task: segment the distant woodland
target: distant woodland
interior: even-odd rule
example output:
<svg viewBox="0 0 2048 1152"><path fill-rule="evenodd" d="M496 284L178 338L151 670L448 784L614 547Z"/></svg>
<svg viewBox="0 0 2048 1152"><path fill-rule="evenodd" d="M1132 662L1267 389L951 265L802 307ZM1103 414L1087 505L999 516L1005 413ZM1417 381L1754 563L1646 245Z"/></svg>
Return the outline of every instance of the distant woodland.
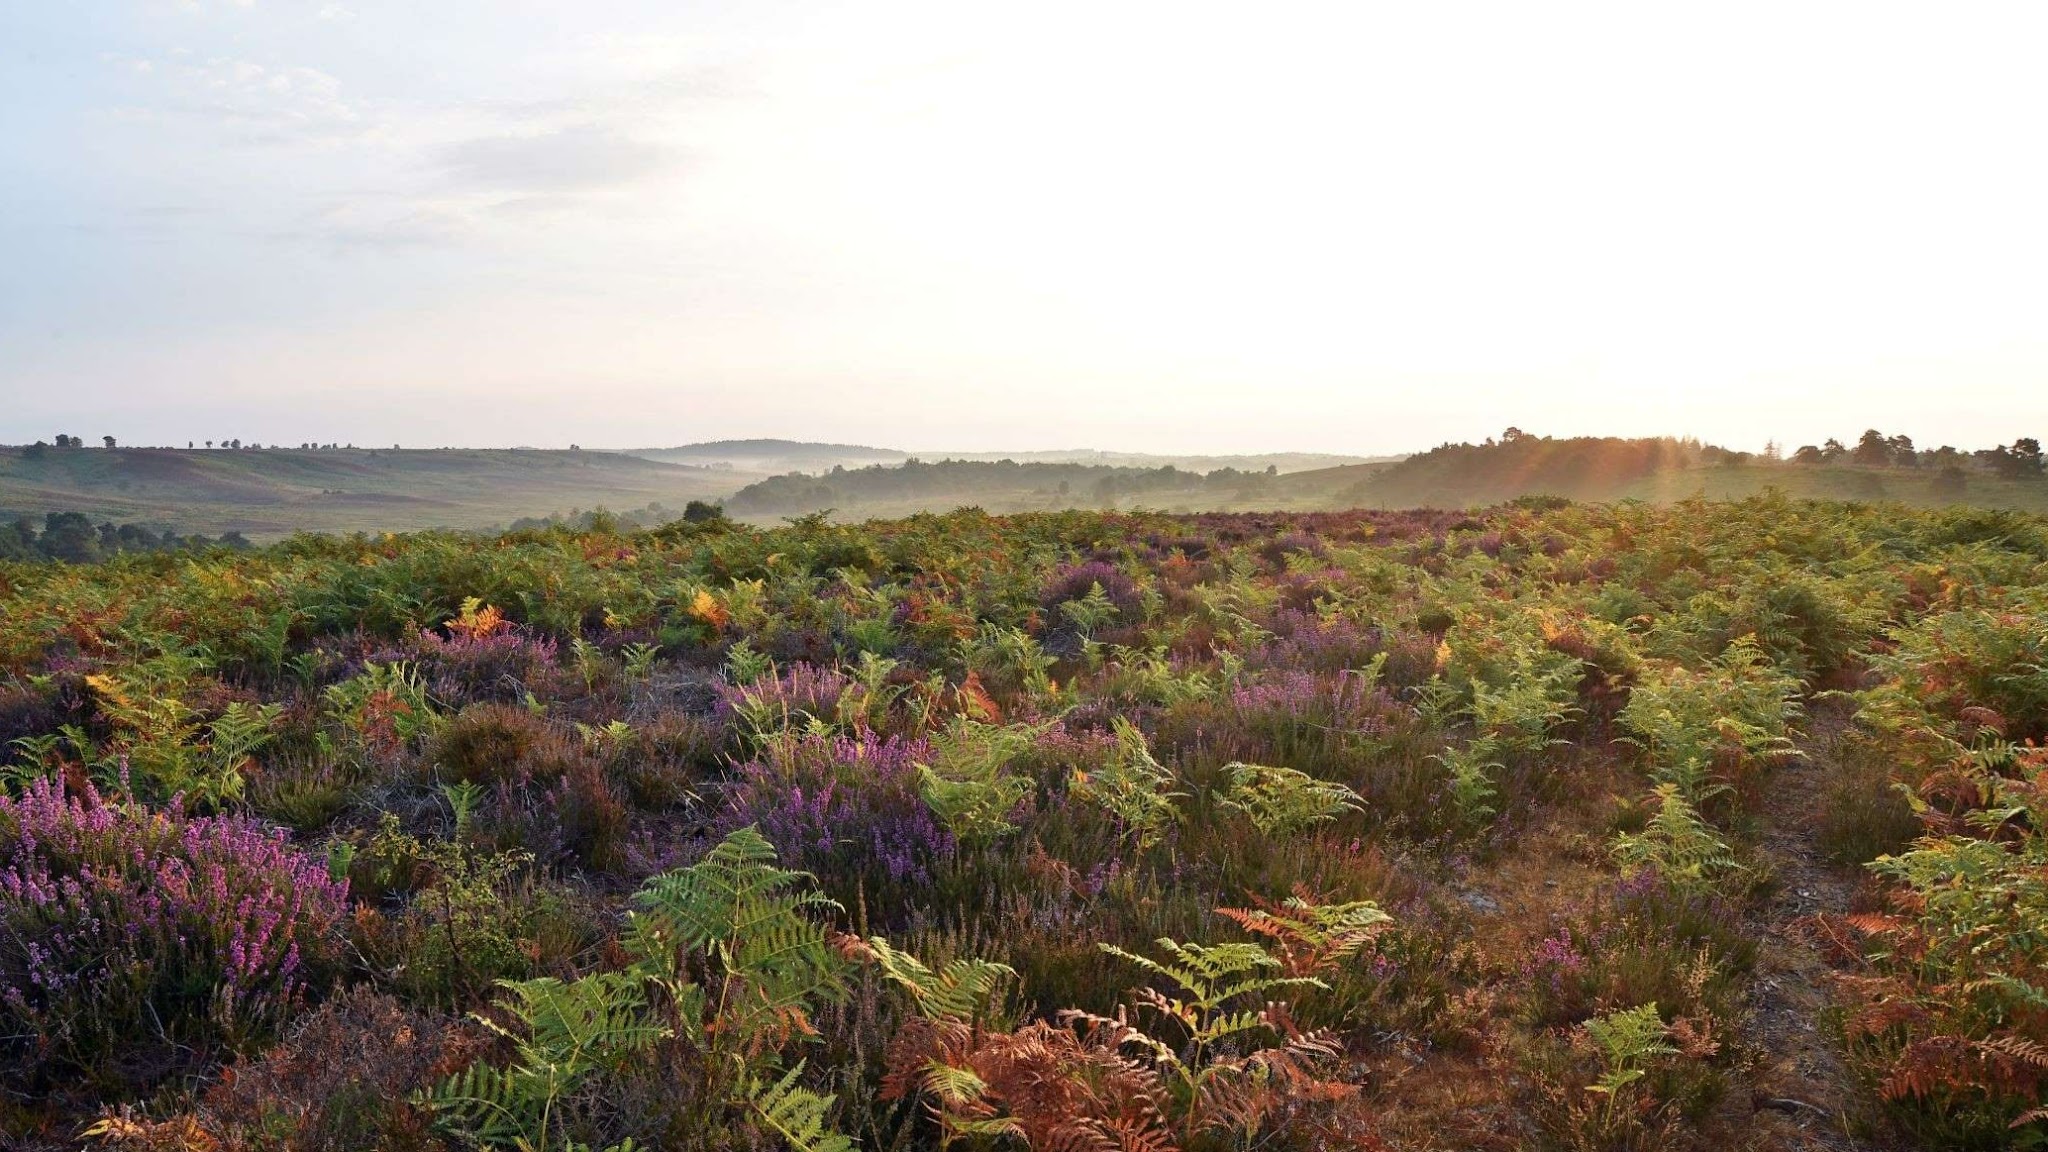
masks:
<svg viewBox="0 0 2048 1152"><path fill-rule="evenodd" d="M1054 506L1113 506L1125 500L1163 504L1200 496L1252 502L1276 488L1277 467L1254 473L1227 467L1203 473L1168 465L1156 468L1037 462L945 460L930 462L913 459L896 466L837 467L820 475L783 474L747 486L733 495L726 505L737 515L787 514L901 501L952 501L954 506L989 503L1006 505L1033 499Z"/></svg>
<svg viewBox="0 0 2048 1152"><path fill-rule="evenodd" d="M823 513L842 521L979 507L993 513L1060 510L1267 511L1477 507L1534 495L1590 502L1737 499L1774 490L1787 496L1936 507L1956 503L2048 513L2041 444L2031 436L1987 448L1921 447L1908 435L1869 429L1857 437L1746 453L1687 438L1549 437L1511 428L1479 443L1449 443L1397 461L1352 458L1331 467L1303 454L1171 459L1091 452L1074 459L871 458L890 450L779 441L725 442L658 450L661 460L624 452L529 449L366 449L320 443L260 448L231 439L208 448L133 448L75 437L0 449L0 556L65 560L276 539L298 532L382 532L437 528L493 530L636 528L721 514L761 524ZM772 474L761 467L771 458L807 464Z"/></svg>

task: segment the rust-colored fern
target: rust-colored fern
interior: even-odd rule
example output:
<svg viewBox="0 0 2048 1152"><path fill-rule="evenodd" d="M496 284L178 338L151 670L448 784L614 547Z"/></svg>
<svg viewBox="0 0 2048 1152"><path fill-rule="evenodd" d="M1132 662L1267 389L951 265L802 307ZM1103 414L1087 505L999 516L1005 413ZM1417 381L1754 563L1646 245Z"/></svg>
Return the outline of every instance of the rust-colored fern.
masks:
<svg viewBox="0 0 2048 1152"><path fill-rule="evenodd" d="M882 1093L885 1099L923 1098L947 1141L962 1135L1012 1135L1032 1148L1076 1152L1173 1152L1177 1147L1165 1122L1166 1092L1158 1073L1121 1052L1136 1033L1120 1020L1069 1013L1058 1024L1039 1020L1009 1032L982 1032L956 1020L912 1020L901 1029L890 1045Z"/></svg>

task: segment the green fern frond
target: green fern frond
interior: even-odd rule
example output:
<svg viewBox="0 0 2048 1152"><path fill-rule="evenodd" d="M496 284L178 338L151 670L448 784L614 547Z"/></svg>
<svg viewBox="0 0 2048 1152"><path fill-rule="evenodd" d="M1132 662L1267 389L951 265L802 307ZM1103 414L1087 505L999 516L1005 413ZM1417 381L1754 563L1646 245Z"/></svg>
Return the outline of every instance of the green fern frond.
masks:
<svg viewBox="0 0 2048 1152"><path fill-rule="evenodd" d="M1618 835L1610 851L1619 865L1633 871L1649 870L1678 886L1715 886L1747 874L1729 846L1686 799L1677 783L1658 784L1652 792L1657 811L1641 833Z"/></svg>
<svg viewBox="0 0 2048 1152"><path fill-rule="evenodd" d="M1221 806L1245 813L1261 834L1268 836L1294 835L1320 823L1334 820L1345 813L1363 811L1363 798L1344 784L1321 780L1295 769L1236 762L1223 767L1230 786L1217 797Z"/></svg>
<svg viewBox="0 0 2048 1152"><path fill-rule="evenodd" d="M907 990L920 1014L931 1019L953 1019L971 1022L980 1019L1007 982L1016 978L1015 970L1006 965L976 958L954 959L936 973L911 954L895 949L882 937L870 937L867 943L884 975Z"/></svg>
<svg viewBox="0 0 2048 1152"><path fill-rule="evenodd" d="M851 1139L830 1129L825 1122L835 1097L814 1092L796 1084L805 1064L801 1060L789 1072L773 1083L757 1082L749 1089L749 1105L759 1123L786 1141L795 1152L848 1152L857 1146Z"/></svg>

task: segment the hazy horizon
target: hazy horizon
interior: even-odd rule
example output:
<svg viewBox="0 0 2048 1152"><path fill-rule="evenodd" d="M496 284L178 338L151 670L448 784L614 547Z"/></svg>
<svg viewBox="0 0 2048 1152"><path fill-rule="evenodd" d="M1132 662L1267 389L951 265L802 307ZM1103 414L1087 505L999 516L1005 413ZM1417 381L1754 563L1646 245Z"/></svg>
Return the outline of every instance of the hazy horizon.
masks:
<svg viewBox="0 0 2048 1152"><path fill-rule="evenodd" d="M534 3L148 2L0 5L0 442L113 434L123 443L219 440L640 448L762 437L977 453L1089 448L1181 455L1406 453L1515 426L1550 435L1678 435L1750 450L1878 429L1970 448L2048 432L2048 159L2029 146L2048 78L2033 60L2048 14L2021 3L1903 14L1844 4L1720 6L1694 15L1627 5L1042 5L1001 11L947 4L617 3L592 12Z"/></svg>

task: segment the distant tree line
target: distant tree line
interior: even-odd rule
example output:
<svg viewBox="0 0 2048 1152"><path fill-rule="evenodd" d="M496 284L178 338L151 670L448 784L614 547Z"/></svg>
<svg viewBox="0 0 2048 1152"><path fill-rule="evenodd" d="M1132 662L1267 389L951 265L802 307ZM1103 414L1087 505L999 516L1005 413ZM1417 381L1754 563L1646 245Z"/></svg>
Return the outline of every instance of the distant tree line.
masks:
<svg viewBox="0 0 2048 1152"><path fill-rule="evenodd" d="M1967 453L1947 445L1929 450L1917 449L1911 437L1902 434L1887 436L1875 429L1866 430L1852 448L1831 437L1819 445L1804 445L1792 452L1791 463L1810 466L1841 465L1869 468L1961 470L1971 466L2006 477L2021 478L2044 474L2043 448L2037 438L2023 436L2007 446L1995 446Z"/></svg>
<svg viewBox="0 0 2048 1152"><path fill-rule="evenodd" d="M33 519L25 515L10 522L0 521L0 561L54 561L68 563L90 563L123 554L174 551L197 551L221 547L242 550L253 546L240 532L229 531L216 538L198 534L180 535L168 529L159 531L137 523L95 525L80 512L52 512L45 515L40 531Z"/></svg>
<svg viewBox="0 0 2048 1152"><path fill-rule="evenodd" d="M1502 500L1532 491L1589 499L1601 498L1627 483L1659 472L1705 466L1742 464L1754 458L1750 453L1730 450L1688 438L1553 437L1532 435L1510 426L1498 439L1488 437L1482 444L1447 443L1397 463L1367 479L1348 495L1358 498L1449 503Z"/></svg>
<svg viewBox="0 0 2048 1152"><path fill-rule="evenodd" d="M198 448L232 450L291 450L291 446L272 443L267 448L263 443L253 441L246 443L239 438L223 438L219 440L187 441L186 449L190 450ZM60 433L54 436L54 442L41 440L21 446L29 459L39 459L52 448L63 450L82 449L86 445L81 437ZM351 443L328 442L324 443L308 441L296 446L301 451L324 450L355 450L357 446ZM116 436L104 435L100 438L105 449L115 449L118 445ZM393 443L392 450L400 450L400 445Z"/></svg>
<svg viewBox="0 0 2048 1152"><path fill-rule="evenodd" d="M771 477L743 488L727 500L732 511L742 514L787 514L905 500L971 503L1029 495L1060 504L1106 506L1121 500L1197 495L1255 496L1272 482L1278 468L1250 472L1228 467L1204 473L1168 465L1156 468L1071 463L945 460L930 462L912 458L899 465L878 464L850 469L840 465L818 476L795 472Z"/></svg>
<svg viewBox="0 0 2048 1152"><path fill-rule="evenodd" d="M1866 469L1932 469L1931 487L1936 494L1954 497L1965 489L1969 472L1987 472L2010 479L2042 476L2044 455L2037 439L2021 437L2010 445L1965 452L1949 446L1921 451L1908 436L1866 431L1852 447L1832 438L1819 445L1803 445L1785 460L1774 443L1758 454L1727 449L1688 438L1557 438L1529 435L1513 427L1479 444L1448 443L1400 462L1364 481L1346 495L1360 499L1462 503L1508 499L1531 491L1588 499L1609 498L1632 482L1660 473L1703 467L1747 465L1836 466Z"/></svg>
<svg viewBox="0 0 2048 1152"><path fill-rule="evenodd" d="M572 508L568 513L557 512L543 517L524 517L514 520L507 529L512 532L539 531L564 528L582 533L653 528L679 520L696 523L723 518L721 505L700 500L690 500L680 513L655 500L643 508L616 512L601 507L586 511Z"/></svg>

